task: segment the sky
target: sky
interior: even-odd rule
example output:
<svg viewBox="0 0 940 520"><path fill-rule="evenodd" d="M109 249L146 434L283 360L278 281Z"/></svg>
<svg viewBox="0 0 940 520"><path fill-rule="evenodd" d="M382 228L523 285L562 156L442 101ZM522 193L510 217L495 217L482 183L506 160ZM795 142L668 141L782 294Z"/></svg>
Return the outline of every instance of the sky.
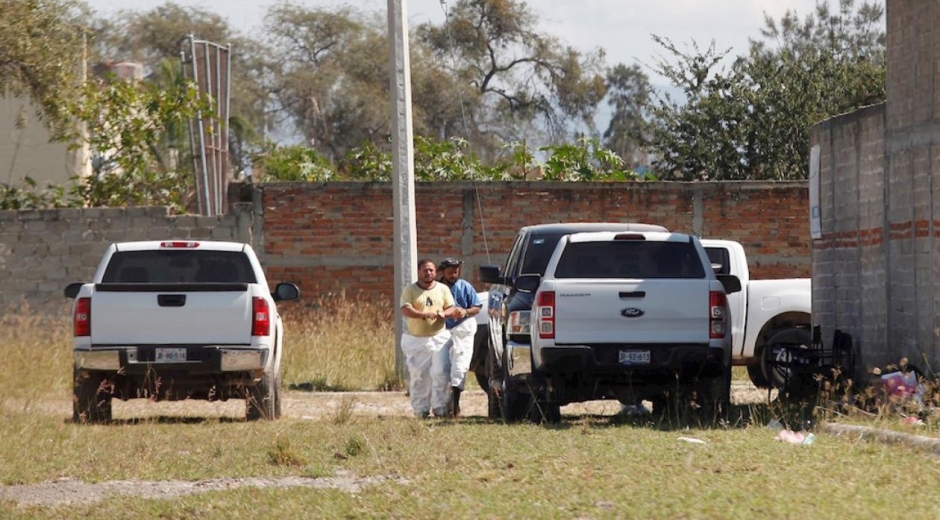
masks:
<svg viewBox="0 0 940 520"><path fill-rule="evenodd" d="M787 10L795 10L802 18L812 12L818 0L530 0L526 2L538 16L540 28L584 52L603 47L609 64L641 64L654 85L667 83L652 70L662 50L650 37L654 34L668 38L681 47L693 40L704 50L714 39L717 50L731 49L730 57L746 53L749 38L759 38L765 13L778 20ZM239 31L258 34L266 9L279 2L270 0L175 0L178 4L195 6L221 14ZM410 27L429 22L440 24L445 18L441 0L405 0ZM86 0L99 14L110 15L119 10L147 10L165 2L161 0ZM310 7L331 7L353 5L365 10L386 13L387 0L357 0L349 2L330 0L294 0L291 2ZM443 0L450 9L457 0ZM830 0L830 4L834 10L839 0ZM885 0L873 0L883 6Z"/></svg>

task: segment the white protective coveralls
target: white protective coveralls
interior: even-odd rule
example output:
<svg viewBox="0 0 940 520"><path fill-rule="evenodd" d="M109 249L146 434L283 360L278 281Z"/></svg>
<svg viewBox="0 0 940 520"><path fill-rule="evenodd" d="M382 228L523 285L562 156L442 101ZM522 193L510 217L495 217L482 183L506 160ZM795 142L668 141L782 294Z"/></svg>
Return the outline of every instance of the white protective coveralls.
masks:
<svg viewBox="0 0 940 520"><path fill-rule="evenodd" d="M410 377L409 393L412 407L417 417L427 417L432 410L435 416L444 417L449 414L451 395L449 351L446 345L451 335L446 329L433 336L427 337L417 337L406 333L402 334L402 350ZM429 374L430 378L425 377L424 374Z"/></svg>

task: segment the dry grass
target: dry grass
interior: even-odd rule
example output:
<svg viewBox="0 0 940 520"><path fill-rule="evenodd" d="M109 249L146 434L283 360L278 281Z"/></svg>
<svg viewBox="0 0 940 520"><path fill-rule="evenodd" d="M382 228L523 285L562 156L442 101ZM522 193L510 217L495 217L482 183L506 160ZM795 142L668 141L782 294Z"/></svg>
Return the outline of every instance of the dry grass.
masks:
<svg viewBox="0 0 940 520"><path fill-rule="evenodd" d="M293 389L318 391L327 390L389 390L403 388L395 373L395 344L393 315L390 305L347 299L341 296L335 299L324 300L314 307L287 309L284 314L285 328L285 347L283 363L285 385Z"/></svg>

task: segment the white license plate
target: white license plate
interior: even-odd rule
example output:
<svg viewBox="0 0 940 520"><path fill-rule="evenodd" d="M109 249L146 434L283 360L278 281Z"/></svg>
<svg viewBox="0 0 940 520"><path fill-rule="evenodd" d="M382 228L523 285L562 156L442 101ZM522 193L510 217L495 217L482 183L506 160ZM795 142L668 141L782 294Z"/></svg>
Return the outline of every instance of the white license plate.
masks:
<svg viewBox="0 0 940 520"><path fill-rule="evenodd" d="M155 352L155 363L170 363L183 362L187 361L186 348L157 348Z"/></svg>
<svg viewBox="0 0 940 520"><path fill-rule="evenodd" d="M619 363L627 365L644 364L650 364L650 350L621 350L619 353Z"/></svg>

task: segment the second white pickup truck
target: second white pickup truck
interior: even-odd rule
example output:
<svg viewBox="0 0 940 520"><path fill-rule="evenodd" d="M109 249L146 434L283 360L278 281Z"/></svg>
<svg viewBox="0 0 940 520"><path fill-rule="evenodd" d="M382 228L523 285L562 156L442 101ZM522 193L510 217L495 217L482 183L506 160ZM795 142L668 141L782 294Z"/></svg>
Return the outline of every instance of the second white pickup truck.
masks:
<svg viewBox="0 0 940 520"><path fill-rule="evenodd" d="M283 325L275 303L300 297L295 284L281 283L271 292L255 253L249 245L235 242L190 241L149 241L112 244L105 253L91 283L72 283L65 290L66 297L73 298L74 418L76 422L105 422L111 420L111 399L145 398L164 400L245 398L247 419L276 419L280 414L280 364L283 353Z"/></svg>
<svg viewBox="0 0 940 520"><path fill-rule="evenodd" d="M774 347L783 344L798 344L809 345L812 341L811 332L811 308L812 304L811 283L810 278L796 279L751 280L745 249L739 242L729 240L701 239L702 243L716 273L734 275L740 280L742 291L728 296L732 319L733 347L733 364L746 366L751 380L757 386L762 388L783 386L785 378L780 369L772 370L768 369L768 360L775 356L786 355L784 351Z"/></svg>

